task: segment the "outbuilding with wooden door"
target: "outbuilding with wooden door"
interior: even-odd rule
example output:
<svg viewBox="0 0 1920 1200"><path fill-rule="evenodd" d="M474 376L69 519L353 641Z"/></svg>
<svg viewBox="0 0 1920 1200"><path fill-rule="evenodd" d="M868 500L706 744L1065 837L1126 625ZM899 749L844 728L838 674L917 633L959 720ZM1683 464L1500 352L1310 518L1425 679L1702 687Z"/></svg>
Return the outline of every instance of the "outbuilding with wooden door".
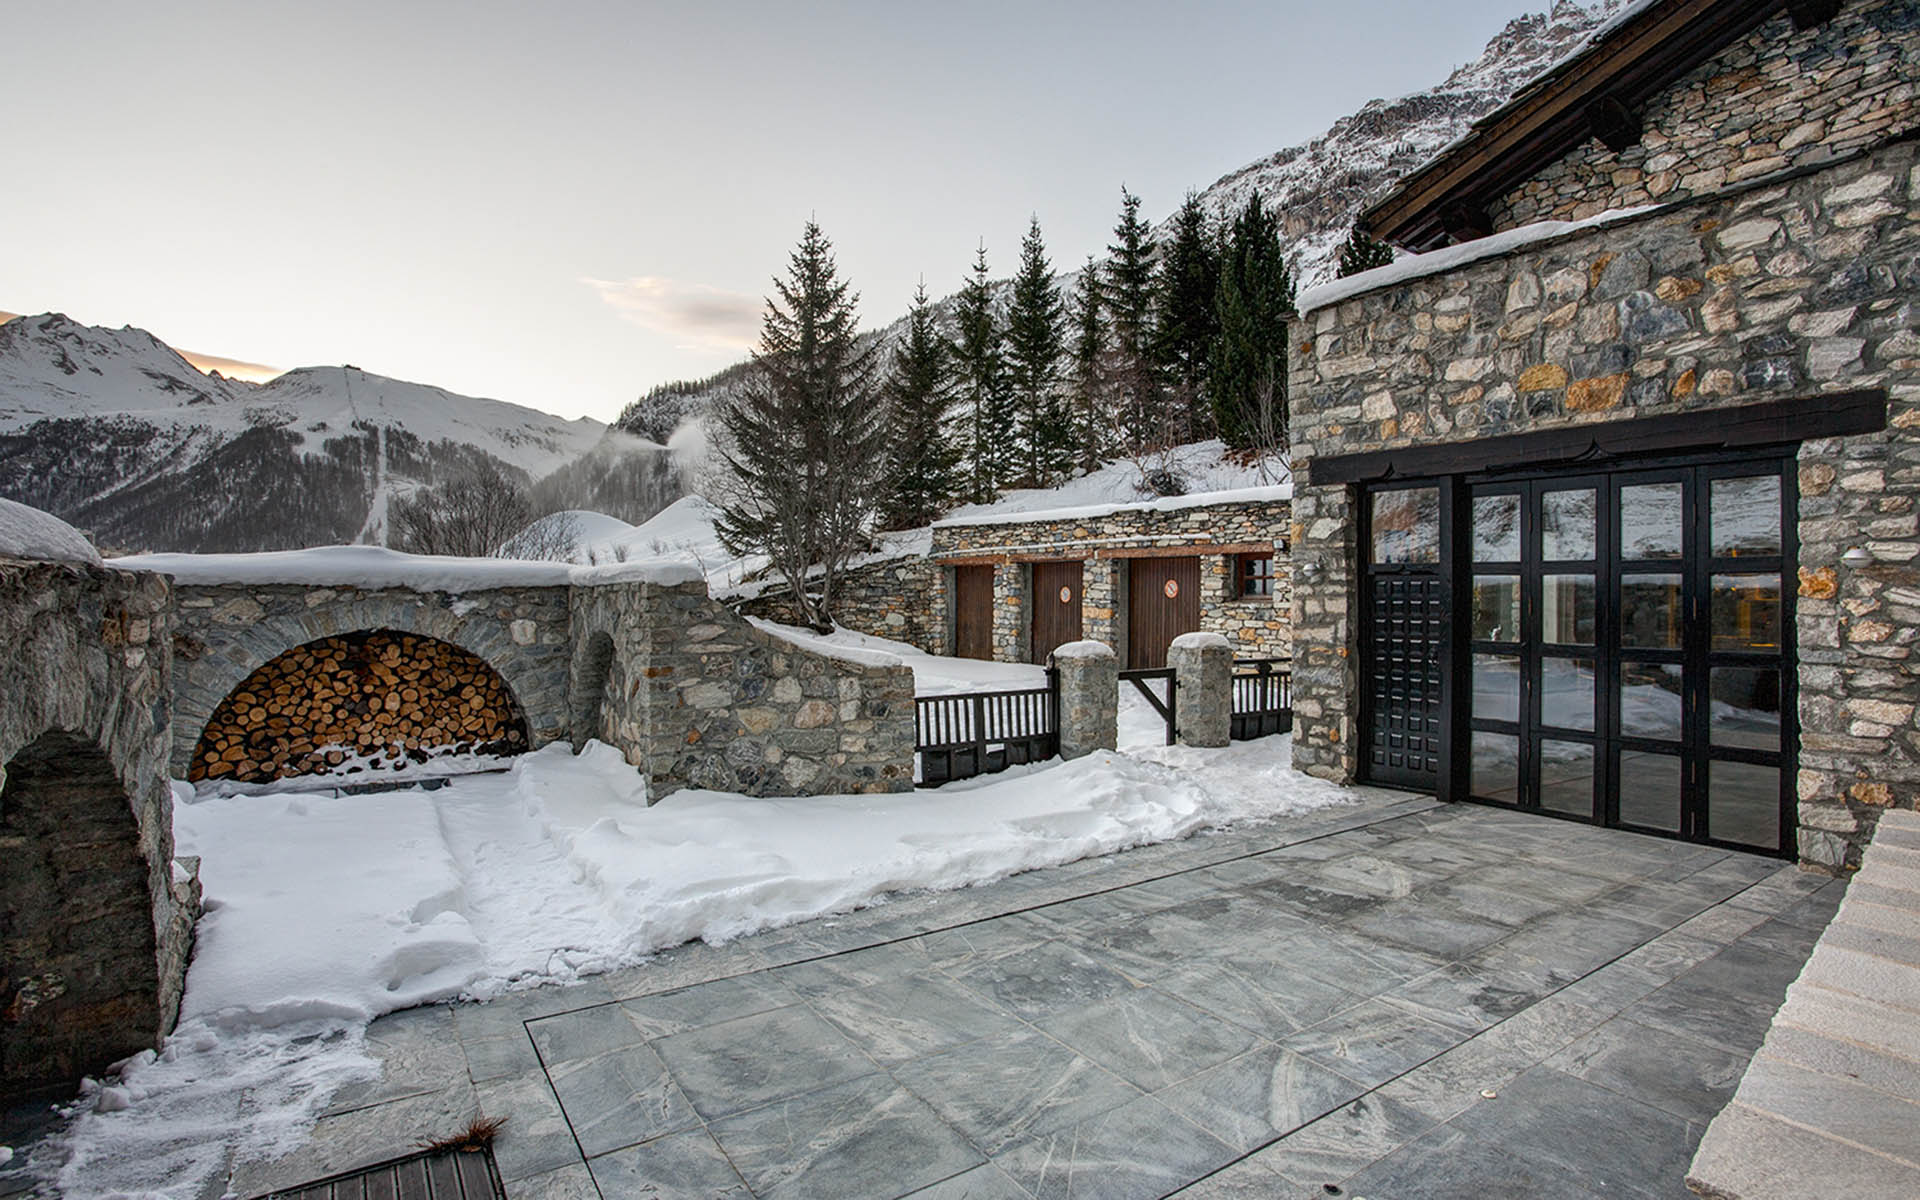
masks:
<svg viewBox="0 0 1920 1200"><path fill-rule="evenodd" d="M1054 649L1061 645L1082 639L1083 626L1084 568L1080 560L1032 563L1031 611L1032 625L1029 659L1035 663L1045 663Z"/></svg>
<svg viewBox="0 0 1920 1200"><path fill-rule="evenodd" d="M984 660L993 659L993 622L994 566L982 564L969 564L952 567L954 625L953 652L956 656Z"/></svg>
<svg viewBox="0 0 1920 1200"><path fill-rule="evenodd" d="M1165 667L1169 645L1178 635L1201 630L1201 559L1196 555L1129 558L1126 564L1128 602L1125 664L1128 669L1151 669Z"/></svg>

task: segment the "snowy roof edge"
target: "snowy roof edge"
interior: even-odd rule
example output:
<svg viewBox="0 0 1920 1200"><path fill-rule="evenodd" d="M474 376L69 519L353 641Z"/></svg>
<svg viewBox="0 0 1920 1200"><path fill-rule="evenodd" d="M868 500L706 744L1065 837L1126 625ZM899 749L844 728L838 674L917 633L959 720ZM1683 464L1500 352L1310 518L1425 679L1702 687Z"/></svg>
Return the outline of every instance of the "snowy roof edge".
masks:
<svg viewBox="0 0 1920 1200"><path fill-rule="evenodd" d="M935 521L933 529L972 526L1033 523L1039 521L1098 517L1125 511L1174 511L1215 505L1292 499L1292 483L1250 487L1144 500L1027 511L979 514Z"/></svg>

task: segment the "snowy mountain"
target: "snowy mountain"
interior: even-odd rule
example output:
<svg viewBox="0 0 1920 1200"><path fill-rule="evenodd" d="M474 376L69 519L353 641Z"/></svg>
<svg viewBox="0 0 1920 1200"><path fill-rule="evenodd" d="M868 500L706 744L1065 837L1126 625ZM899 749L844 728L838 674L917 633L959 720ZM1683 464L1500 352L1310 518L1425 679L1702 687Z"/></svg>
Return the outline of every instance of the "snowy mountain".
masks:
<svg viewBox="0 0 1920 1200"><path fill-rule="evenodd" d="M597 507L641 520L683 493L664 447L626 437L605 445L605 426L588 419L569 421L520 406L370 374L350 366L297 369L260 385L203 373L146 330L89 327L56 313L0 324L0 495L57 514L115 548L201 552L282 549L329 543L384 542L386 502L485 461L527 484L542 481L535 499L559 507Z"/></svg>

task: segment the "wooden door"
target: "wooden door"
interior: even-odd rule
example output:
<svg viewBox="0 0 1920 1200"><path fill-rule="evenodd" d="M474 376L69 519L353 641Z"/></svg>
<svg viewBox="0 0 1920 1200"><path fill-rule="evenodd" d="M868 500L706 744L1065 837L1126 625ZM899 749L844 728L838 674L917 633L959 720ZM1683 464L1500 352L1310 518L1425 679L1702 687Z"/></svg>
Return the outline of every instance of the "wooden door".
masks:
<svg viewBox="0 0 1920 1200"><path fill-rule="evenodd" d="M1130 669L1164 668L1170 641L1182 634L1200 629L1200 558L1184 556L1134 559L1129 562L1128 654L1127 665Z"/></svg>
<svg viewBox="0 0 1920 1200"><path fill-rule="evenodd" d="M993 657L992 632L994 568L990 564L954 567L954 624L955 634L954 653L960 657L989 660Z"/></svg>
<svg viewBox="0 0 1920 1200"><path fill-rule="evenodd" d="M1080 561L1035 563L1032 568L1032 626L1030 662L1045 663L1049 654L1058 646L1082 639L1082 621L1083 565Z"/></svg>

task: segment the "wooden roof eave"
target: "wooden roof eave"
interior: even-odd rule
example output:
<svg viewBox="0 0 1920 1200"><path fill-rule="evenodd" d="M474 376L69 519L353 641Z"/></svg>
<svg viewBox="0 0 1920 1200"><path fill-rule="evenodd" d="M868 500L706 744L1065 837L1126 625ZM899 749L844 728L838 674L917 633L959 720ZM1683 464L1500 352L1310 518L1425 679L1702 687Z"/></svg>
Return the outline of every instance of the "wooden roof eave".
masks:
<svg viewBox="0 0 1920 1200"><path fill-rule="evenodd" d="M1512 189L1592 136L1587 114L1589 104L1610 96L1634 108L1782 9L1785 0L1682 0L1656 6L1521 91L1513 100L1479 121L1466 139L1402 181L1386 196L1363 211L1358 221L1371 235L1419 253L1450 244L1442 213L1457 204L1478 208Z"/></svg>

